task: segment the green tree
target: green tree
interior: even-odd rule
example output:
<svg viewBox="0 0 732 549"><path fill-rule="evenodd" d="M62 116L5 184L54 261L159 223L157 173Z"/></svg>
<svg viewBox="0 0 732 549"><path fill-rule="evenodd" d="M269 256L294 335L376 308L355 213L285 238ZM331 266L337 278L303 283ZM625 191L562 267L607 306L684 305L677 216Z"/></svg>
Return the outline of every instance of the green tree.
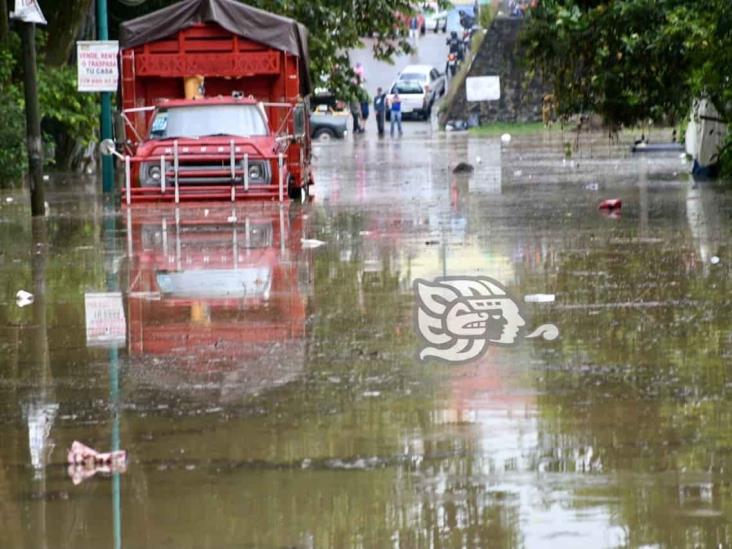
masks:
<svg viewBox="0 0 732 549"><path fill-rule="evenodd" d="M613 1L581 0L544 0L531 10L523 37L532 69L539 72L552 87L559 104L559 113L564 116L585 112L597 112L612 129L635 125L649 120L675 122L687 115L693 99L706 94L728 123L732 118L732 83L727 76L732 58L732 14L727 0L635 0Z"/></svg>

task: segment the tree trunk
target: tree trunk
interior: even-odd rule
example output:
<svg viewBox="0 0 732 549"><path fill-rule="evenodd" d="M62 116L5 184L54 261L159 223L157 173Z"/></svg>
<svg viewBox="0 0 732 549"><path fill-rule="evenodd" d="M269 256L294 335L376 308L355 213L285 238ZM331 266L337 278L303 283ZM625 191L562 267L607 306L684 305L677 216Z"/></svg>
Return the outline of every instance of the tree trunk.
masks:
<svg viewBox="0 0 732 549"><path fill-rule="evenodd" d="M0 0L0 44L6 44L8 39L9 35L8 7L7 0Z"/></svg>
<svg viewBox="0 0 732 549"><path fill-rule="evenodd" d="M63 66L68 62L82 23L89 10L92 0L40 0L41 8L48 21L48 38L46 46L45 59L47 66Z"/></svg>

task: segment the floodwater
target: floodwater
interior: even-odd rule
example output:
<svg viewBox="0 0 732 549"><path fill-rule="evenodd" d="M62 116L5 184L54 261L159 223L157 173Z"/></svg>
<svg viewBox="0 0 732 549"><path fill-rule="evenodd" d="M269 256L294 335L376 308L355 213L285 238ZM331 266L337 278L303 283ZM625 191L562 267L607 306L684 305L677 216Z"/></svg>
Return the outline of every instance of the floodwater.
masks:
<svg viewBox="0 0 732 549"><path fill-rule="evenodd" d="M107 210L91 182L59 178L49 188L50 216L46 222L31 224L26 193L3 191L0 206L0 546L14 548L129 548L624 547L731 547L732 543L732 297L730 284L732 192L692 181L679 154L635 156L598 134L584 137L570 159L563 157L562 142L575 137L558 131L514 137L508 145L493 137L430 133L426 125L408 124L405 138L378 140L373 137L317 145L316 198L308 205L207 205ZM457 364L417 358L423 344L416 331L414 280L446 276L491 276L520 303L524 325L511 345L490 344L479 359ZM101 451L127 449L126 471L66 469L66 451L75 439ZM560 334L555 340L525 337L541 324L555 324ZM603 215L596 205L605 198L623 199L621 214ZM473 174L455 176L450 171L461 160L475 165ZM15 293L22 289L34 294L34 303L20 308ZM555 301L523 302L529 294L554 294Z"/></svg>

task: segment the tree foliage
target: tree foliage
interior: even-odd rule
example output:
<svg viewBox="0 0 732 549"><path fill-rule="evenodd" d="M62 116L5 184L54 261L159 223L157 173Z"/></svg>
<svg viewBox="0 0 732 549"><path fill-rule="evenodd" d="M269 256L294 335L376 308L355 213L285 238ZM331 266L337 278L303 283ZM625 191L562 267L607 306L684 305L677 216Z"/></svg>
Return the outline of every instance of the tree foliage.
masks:
<svg viewBox="0 0 732 549"><path fill-rule="evenodd" d="M732 82L728 77L732 59L732 11L728 0L632 0L616 1L578 0L544 0L531 10L523 38L531 64L553 88L562 115L590 112L598 113L611 128L635 125L649 121L675 122L687 115L693 100L703 95L710 98L726 121L732 120Z"/></svg>
<svg viewBox="0 0 732 549"><path fill-rule="evenodd" d="M76 68L71 66L49 67L39 57L38 62L38 90L45 144L47 149L46 162L56 162L66 169L70 147L66 146L69 142L85 145L96 139L96 129L98 125L98 103L96 95L79 93L76 88ZM4 99L0 108L0 118L4 122L0 128L0 183L18 179L26 170L25 131L25 104L23 87L20 38L15 33L11 33L8 42L0 47L0 91ZM44 32L37 32L39 52L43 50L46 38ZM47 154L56 151L56 155Z"/></svg>

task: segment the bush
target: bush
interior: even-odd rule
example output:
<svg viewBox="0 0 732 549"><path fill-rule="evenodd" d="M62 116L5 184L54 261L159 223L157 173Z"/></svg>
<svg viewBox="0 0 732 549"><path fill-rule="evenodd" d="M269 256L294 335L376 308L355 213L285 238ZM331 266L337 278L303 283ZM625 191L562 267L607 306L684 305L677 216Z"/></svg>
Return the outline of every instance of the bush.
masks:
<svg viewBox="0 0 732 549"><path fill-rule="evenodd" d="M26 172L27 162L25 140L25 120L23 108L22 91L13 81L12 77L16 67L16 58L7 46L0 49L0 93L4 99L0 106L0 148L0 187L18 180Z"/></svg>
<svg viewBox="0 0 732 549"><path fill-rule="evenodd" d="M46 67L39 55L38 62L38 88L44 140L45 161L48 165L56 162L60 169L72 168L73 153L96 139L98 123L98 94L78 92L76 88L76 67ZM11 33L9 43L0 47L0 92L3 98L0 108L0 185L17 180L26 172L27 164L25 141L25 106L22 73L19 61L22 57L20 41L16 33ZM39 32L38 52L42 51L43 33Z"/></svg>

